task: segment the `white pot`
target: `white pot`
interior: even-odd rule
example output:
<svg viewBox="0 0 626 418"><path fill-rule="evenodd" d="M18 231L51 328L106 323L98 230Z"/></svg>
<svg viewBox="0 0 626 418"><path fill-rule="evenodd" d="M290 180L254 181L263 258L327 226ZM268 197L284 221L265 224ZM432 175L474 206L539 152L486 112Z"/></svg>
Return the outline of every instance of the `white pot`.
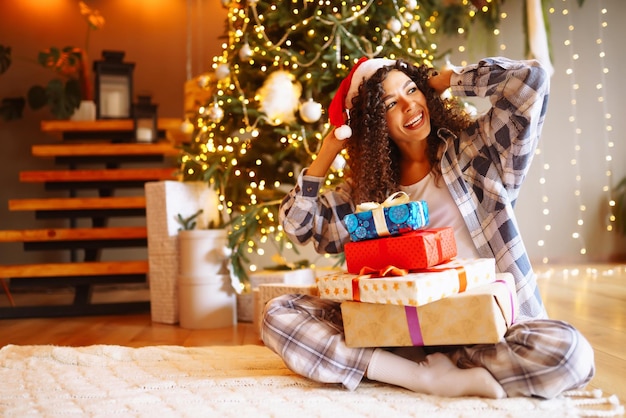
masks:
<svg viewBox="0 0 626 418"><path fill-rule="evenodd" d="M213 275L192 276L179 275L178 281L179 285L179 323L182 328L191 329L211 329L235 326L237 322L236 294L231 285L229 274L211 274Z"/></svg>
<svg viewBox="0 0 626 418"><path fill-rule="evenodd" d="M207 230L184 230L179 232L179 274L185 276L204 276L220 274L228 274L227 263L227 231L223 229L209 229Z"/></svg>
<svg viewBox="0 0 626 418"><path fill-rule="evenodd" d="M79 107L75 111L70 118L70 120L75 121L92 121L96 119L96 106L94 101L86 100L81 100Z"/></svg>
<svg viewBox="0 0 626 418"><path fill-rule="evenodd" d="M230 275L227 266L228 261L227 250L227 231L222 229L213 230L185 230L179 232L179 274L178 278L179 296L179 321L181 327L193 329L208 329L234 326L237 321L237 315L236 294L231 285Z"/></svg>

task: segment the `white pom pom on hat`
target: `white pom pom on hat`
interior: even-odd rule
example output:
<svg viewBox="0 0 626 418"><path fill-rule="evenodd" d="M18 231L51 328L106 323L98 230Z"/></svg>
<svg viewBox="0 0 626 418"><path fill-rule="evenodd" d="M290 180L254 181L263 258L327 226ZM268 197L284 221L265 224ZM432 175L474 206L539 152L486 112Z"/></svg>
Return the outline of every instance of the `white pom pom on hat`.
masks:
<svg viewBox="0 0 626 418"><path fill-rule="evenodd" d="M334 132L336 138L340 140L346 139L351 137L352 136L352 132L351 128L347 125L344 124L336 128Z"/></svg>
<svg viewBox="0 0 626 418"><path fill-rule="evenodd" d="M340 140L349 138L352 134L352 130L345 122L344 116L347 114L349 120L349 111L352 107L352 99L358 94L358 90L361 84L368 79L379 69L385 66L390 66L395 64L395 60L380 58L369 59L364 57L357 62L348 75L342 82L331 102L329 109L329 117L331 124L336 127L334 133L336 138Z"/></svg>

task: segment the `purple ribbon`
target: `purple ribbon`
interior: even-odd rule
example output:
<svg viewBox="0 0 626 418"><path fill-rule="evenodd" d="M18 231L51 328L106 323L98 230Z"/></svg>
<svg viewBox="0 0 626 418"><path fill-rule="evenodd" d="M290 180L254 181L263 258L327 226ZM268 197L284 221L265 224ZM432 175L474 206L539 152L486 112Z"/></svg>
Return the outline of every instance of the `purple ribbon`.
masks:
<svg viewBox="0 0 626 418"><path fill-rule="evenodd" d="M513 294L506 281L502 280L496 280L495 283L500 283L504 284L508 292L510 298L511 316L511 325L515 323L515 307L514 303Z"/></svg>
<svg viewBox="0 0 626 418"><path fill-rule="evenodd" d="M409 332L412 342L413 346L424 346L424 343L419 322L417 310L416 306L405 306L405 313Z"/></svg>

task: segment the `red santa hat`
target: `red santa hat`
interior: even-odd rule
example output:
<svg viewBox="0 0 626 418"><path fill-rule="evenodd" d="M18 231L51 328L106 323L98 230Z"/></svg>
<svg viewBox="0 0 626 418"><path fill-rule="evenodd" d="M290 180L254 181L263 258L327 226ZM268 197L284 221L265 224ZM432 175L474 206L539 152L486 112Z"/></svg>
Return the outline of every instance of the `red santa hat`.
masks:
<svg viewBox="0 0 626 418"><path fill-rule="evenodd" d="M348 75L341 83L329 106L329 115L330 123L336 127L334 133L336 138L342 140L351 137L352 131L350 127L344 122L349 119L349 111L352 107L352 99L357 95L359 87L362 83L371 77L378 69L395 64L395 60L380 58L370 59L363 57L357 62Z"/></svg>

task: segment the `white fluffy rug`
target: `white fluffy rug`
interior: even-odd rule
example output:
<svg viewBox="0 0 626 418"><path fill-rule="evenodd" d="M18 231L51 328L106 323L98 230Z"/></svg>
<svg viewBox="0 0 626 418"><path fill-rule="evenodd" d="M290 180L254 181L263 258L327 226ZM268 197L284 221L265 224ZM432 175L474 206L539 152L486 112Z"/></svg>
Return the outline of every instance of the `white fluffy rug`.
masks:
<svg viewBox="0 0 626 418"><path fill-rule="evenodd" d="M583 398L566 397L548 401L520 398L495 401L478 398L449 399L416 394L402 389L366 381L354 392L346 391L337 385L319 384L292 373L274 353L262 346L229 346L190 348L175 346L162 346L135 348L107 345L81 347L31 346L10 345L0 349L0 416L5 417L204 417L363 417L524 417L562 417L589 416L597 411L610 412L621 406L608 404L610 399L599 396L594 398L582 393Z"/></svg>

